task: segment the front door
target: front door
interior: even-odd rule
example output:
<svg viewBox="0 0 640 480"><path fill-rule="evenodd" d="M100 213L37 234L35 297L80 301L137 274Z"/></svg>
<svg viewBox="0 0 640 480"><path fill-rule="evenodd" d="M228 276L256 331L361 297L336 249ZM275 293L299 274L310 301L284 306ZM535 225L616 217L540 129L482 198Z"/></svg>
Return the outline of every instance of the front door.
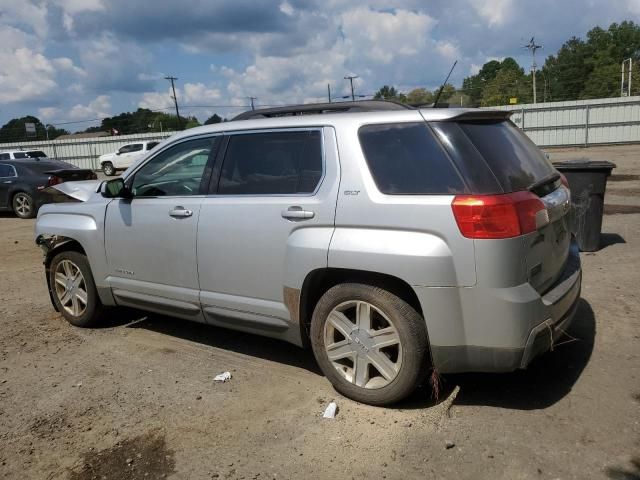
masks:
<svg viewBox="0 0 640 480"><path fill-rule="evenodd" d="M200 321L202 316L198 296L198 282L196 252L196 235L204 189L208 185L209 161L215 154L215 148L219 137L207 136L180 142L161 151L124 180L134 196L130 199L117 199L108 204L105 228L105 244L109 273L108 280L118 304L130 306Z"/></svg>
<svg viewBox="0 0 640 480"><path fill-rule="evenodd" d="M213 195L207 196L202 203L198 232L198 266L203 312L208 323L281 337L300 335L297 326L288 331L295 323L295 315L290 314L286 298L287 287L299 287L303 279L296 276L301 272L326 267L328 247L333 229L339 174L333 129L304 129L230 133L225 147L218 181Z"/></svg>
<svg viewBox="0 0 640 480"><path fill-rule="evenodd" d="M9 192L11 188L17 179L16 170L12 165L0 163L0 209L11 208L11 200L9 197Z"/></svg>

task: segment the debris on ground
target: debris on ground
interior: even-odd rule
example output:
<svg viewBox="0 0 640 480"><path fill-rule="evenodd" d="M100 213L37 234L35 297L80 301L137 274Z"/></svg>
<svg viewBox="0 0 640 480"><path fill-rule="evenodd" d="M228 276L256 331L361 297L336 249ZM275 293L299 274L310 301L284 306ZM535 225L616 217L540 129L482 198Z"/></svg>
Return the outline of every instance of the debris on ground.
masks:
<svg viewBox="0 0 640 480"><path fill-rule="evenodd" d="M327 418L331 419L335 418L335 416L337 412L337 405L334 400L328 404L323 414L323 418Z"/></svg>
<svg viewBox="0 0 640 480"><path fill-rule="evenodd" d="M455 447L455 443L453 441L447 440L445 443L445 447L446 449L450 449L454 447Z"/></svg>
<svg viewBox="0 0 640 480"><path fill-rule="evenodd" d="M226 381L231 379L231 373L228 371L222 373L217 375L214 377L214 381L219 382L226 382Z"/></svg>

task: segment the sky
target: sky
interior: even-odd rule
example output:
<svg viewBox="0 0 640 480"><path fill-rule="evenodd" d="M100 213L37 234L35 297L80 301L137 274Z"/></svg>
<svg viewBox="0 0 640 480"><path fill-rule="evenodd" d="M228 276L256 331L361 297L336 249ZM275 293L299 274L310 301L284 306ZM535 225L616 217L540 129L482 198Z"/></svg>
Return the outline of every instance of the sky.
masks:
<svg viewBox="0 0 640 480"><path fill-rule="evenodd" d="M153 0L0 0L0 126L13 118L31 114L48 123L75 131L100 123L95 120L141 107L172 112L173 104L166 75L178 77L176 88L182 115L195 115L202 121L215 112L227 118L248 108L248 97L256 97L257 107L326 100L328 83L335 98L350 94L345 75L356 75L355 94L370 95L386 83L406 92L417 87L433 89L442 83L455 59L458 63L450 81L459 86L463 78L477 72L486 61L512 56L528 70L532 61L529 52L522 47L533 35L544 48L538 52L540 64L572 36L584 36L590 28L628 19L640 22L640 0L372 0L364 3L357 0Z"/></svg>

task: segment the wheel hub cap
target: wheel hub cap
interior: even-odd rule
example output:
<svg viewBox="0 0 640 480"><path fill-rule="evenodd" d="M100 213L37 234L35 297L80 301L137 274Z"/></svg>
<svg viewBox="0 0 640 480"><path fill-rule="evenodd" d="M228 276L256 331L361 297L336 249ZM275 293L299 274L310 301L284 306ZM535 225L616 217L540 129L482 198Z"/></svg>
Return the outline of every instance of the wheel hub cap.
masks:
<svg viewBox="0 0 640 480"><path fill-rule="evenodd" d="M342 377L358 386L371 389L384 387L395 379L400 369L402 361L402 347L398 333L391 320L379 309L371 304L361 301L349 301L339 305L332 310L325 324L324 335L325 352L334 367Z"/></svg>
<svg viewBox="0 0 640 480"><path fill-rule="evenodd" d="M87 307L88 297L86 283L81 271L77 265L69 260L65 259L58 264L54 273L55 283L55 292L58 299L64 310L69 314L76 317L81 316L85 311Z"/></svg>

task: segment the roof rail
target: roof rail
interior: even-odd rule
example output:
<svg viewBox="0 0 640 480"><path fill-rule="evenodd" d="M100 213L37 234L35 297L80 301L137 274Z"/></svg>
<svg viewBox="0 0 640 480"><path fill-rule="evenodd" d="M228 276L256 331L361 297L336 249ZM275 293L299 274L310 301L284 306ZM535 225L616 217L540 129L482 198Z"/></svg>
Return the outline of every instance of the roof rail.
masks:
<svg viewBox="0 0 640 480"><path fill-rule="evenodd" d="M408 105L396 102L383 100L365 100L361 101L356 101L292 105L288 106L267 108L247 111L240 114L233 118L232 121L254 119L315 114L379 111L400 110L413 109L413 107Z"/></svg>

